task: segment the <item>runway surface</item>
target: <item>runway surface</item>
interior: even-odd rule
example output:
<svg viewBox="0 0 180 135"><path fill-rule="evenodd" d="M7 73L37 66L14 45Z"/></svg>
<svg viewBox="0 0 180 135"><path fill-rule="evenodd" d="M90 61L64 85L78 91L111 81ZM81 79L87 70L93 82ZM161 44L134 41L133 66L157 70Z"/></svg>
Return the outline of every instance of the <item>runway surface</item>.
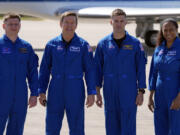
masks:
<svg viewBox="0 0 180 135"><path fill-rule="evenodd" d="M22 21L22 24L20 33L20 37L26 40L32 44L33 48L38 49L43 49L47 41L56 36L60 34L61 30L60 31L59 21L44 20L42 21ZM96 46L99 40L108 34L112 32L112 28L107 19L106 20L102 19L98 21L94 19L93 20L85 19L80 19L77 30L78 35L79 35L88 41L92 46ZM99 108L94 105L94 106L85 110L85 127L86 135L105 135L104 108ZM28 109L27 119L25 124L24 135L45 135L45 108L39 105L39 102L36 108ZM153 115L148 109L147 104L149 92L147 90L144 99L144 104L140 107L138 107L137 118L137 135L154 135L153 119ZM61 135L68 135L69 131L68 130L68 125L65 118L63 122L62 130L61 131ZM133 23L128 24L126 28L129 33L135 36L135 29L136 25ZM147 78L149 73L149 68L151 57L150 55L148 57L147 71L146 69L147 74ZM37 51L37 53L41 62L43 51ZM0 34L1 36L4 32L2 28L0 28ZM148 55L149 54L152 54L152 49L145 49L149 51ZM0 25L2 24L2 20L0 20Z"/></svg>

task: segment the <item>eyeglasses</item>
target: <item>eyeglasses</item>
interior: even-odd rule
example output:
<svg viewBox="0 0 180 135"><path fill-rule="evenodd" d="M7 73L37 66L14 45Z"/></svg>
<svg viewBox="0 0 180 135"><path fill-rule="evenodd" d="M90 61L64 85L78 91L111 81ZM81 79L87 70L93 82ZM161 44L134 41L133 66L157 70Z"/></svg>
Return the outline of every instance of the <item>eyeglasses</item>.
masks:
<svg viewBox="0 0 180 135"><path fill-rule="evenodd" d="M8 23L10 24L6 24L10 27L15 26L16 27L20 25L20 23Z"/></svg>

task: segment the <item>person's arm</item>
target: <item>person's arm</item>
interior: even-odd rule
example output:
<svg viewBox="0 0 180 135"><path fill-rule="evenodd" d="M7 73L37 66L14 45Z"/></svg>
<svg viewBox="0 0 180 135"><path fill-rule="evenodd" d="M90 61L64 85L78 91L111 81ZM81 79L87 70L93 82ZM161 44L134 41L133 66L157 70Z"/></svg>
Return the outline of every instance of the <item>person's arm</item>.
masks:
<svg viewBox="0 0 180 135"><path fill-rule="evenodd" d="M170 109L177 110L179 110L180 108L180 93L179 91L176 97L172 102Z"/></svg>
<svg viewBox="0 0 180 135"><path fill-rule="evenodd" d="M100 90L101 88L100 87L96 87L97 94L96 97L96 105L101 108L103 104L102 97Z"/></svg>
<svg viewBox="0 0 180 135"><path fill-rule="evenodd" d="M27 76L29 87L31 92L28 105L29 105L29 108L36 106L37 102L38 90L38 69L37 71L38 65L38 57L34 52L31 46L30 47L29 52L30 50L28 63L27 67L28 67L27 71L28 70Z"/></svg>
<svg viewBox="0 0 180 135"><path fill-rule="evenodd" d="M157 76L157 71L155 67L154 61L155 53L154 54L152 57L150 68L149 77L149 88L147 88L151 91L152 90L156 90L156 86Z"/></svg>
<svg viewBox="0 0 180 135"><path fill-rule="evenodd" d="M143 47L139 41L137 48L136 57L135 56L136 66L137 77L138 89L138 94L136 98L136 105L142 105L143 103L143 95L145 92L145 90L144 90L146 87L146 77L145 68L147 60L146 61L145 53Z"/></svg>
<svg viewBox="0 0 180 135"><path fill-rule="evenodd" d="M98 44L97 49L96 47L95 57L95 61L96 77L96 87L97 95L96 104L98 107L102 107L103 101L102 103L102 98L100 90L102 86L103 78L103 66L104 62L103 59L103 55L102 51L101 44Z"/></svg>
<svg viewBox="0 0 180 135"><path fill-rule="evenodd" d="M38 88L40 97L39 100L41 105L45 106L46 100L46 92L49 82L50 75L52 63L51 46L48 44L47 43L43 56L42 61L40 66L39 77L39 90Z"/></svg>
<svg viewBox="0 0 180 135"><path fill-rule="evenodd" d="M154 94L155 90L151 90L149 95L148 106L149 110L152 112L154 112Z"/></svg>
<svg viewBox="0 0 180 135"><path fill-rule="evenodd" d="M95 83L95 69L94 65L93 52L92 48L86 43L85 44L83 47L84 47L83 58L83 69L85 73L85 79L87 87L87 95L88 93L86 104L87 107L91 107L94 103L94 95L96 94Z"/></svg>
<svg viewBox="0 0 180 135"><path fill-rule="evenodd" d="M156 87L157 75L157 71L155 67L154 61L155 53L154 54L152 57L150 69L149 76L149 88L147 88L151 91L150 92L148 103L148 107L151 112L154 112L154 95ZM155 51L156 53L156 50Z"/></svg>

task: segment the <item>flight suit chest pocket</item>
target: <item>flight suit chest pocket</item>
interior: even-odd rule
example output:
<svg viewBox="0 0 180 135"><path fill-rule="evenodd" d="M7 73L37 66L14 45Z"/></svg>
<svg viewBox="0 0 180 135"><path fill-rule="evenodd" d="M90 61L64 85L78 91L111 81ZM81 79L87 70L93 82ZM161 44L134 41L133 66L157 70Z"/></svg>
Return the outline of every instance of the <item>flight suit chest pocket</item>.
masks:
<svg viewBox="0 0 180 135"><path fill-rule="evenodd" d="M52 54L55 60L56 59L62 59L64 57L66 50L67 49L62 46L57 46L57 47L53 49Z"/></svg>
<svg viewBox="0 0 180 135"><path fill-rule="evenodd" d="M118 51L115 47L110 47L112 46L105 48L104 51L104 56L107 57L112 57L116 55L117 55Z"/></svg>
<svg viewBox="0 0 180 135"><path fill-rule="evenodd" d="M119 53L119 57L121 57L125 59L131 59L135 57L133 51L131 50L121 50Z"/></svg>
<svg viewBox="0 0 180 135"><path fill-rule="evenodd" d="M27 48L18 48L18 53L17 51L18 59L20 64L26 64L28 60L28 57L29 53Z"/></svg>
<svg viewBox="0 0 180 135"><path fill-rule="evenodd" d="M66 58L70 60L79 59L77 58L81 57L81 48L79 47L70 47L67 53L68 57Z"/></svg>
<svg viewBox="0 0 180 135"><path fill-rule="evenodd" d="M28 53L18 53L19 61L20 64L27 64L28 58Z"/></svg>
<svg viewBox="0 0 180 135"><path fill-rule="evenodd" d="M166 55L165 57L166 61L168 64L172 64L178 62L180 62L180 58L178 54L177 55L176 51L169 51Z"/></svg>

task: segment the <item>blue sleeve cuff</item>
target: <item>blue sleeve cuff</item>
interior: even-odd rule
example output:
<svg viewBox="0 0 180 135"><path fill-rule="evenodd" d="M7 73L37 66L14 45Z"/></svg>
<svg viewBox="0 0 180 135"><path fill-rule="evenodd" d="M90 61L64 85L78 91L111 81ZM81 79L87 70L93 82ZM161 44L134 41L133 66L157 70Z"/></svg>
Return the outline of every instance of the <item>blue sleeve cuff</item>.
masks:
<svg viewBox="0 0 180 135"><path fill-rule="evenodd" d="M46 90L39 88L38 90L38 94L42 93L46 94Z"/></svg>
<svg viewBox="0 0 180 135"><path fill-rule="evenodd" d="M180 93L180 88L178 90Z"/></svg>
<svg viewBox="0 0 180 135"><path fill-rule="evenodd" d="M149 86L148 87L148 88L151 92L151 90L155 90L155 87ZM180 90L180 89L179 88L179 90Z"/></svg>
<svg viewBox="0 0 180 135"><path fill-rule="evenodd" d="M88 90L88 95L96 95L96 93L97 95L96 90Z"/></svg>
<svg viewBox="0 0 180 135"><path fill-rule="evenodd" d="M31 92L30 96L37 96L38 97L39 96L38 92Z"/></svg>
<svg viewBox="0 0 180 135"><path fill-rule="evenodd" d="M96 83L96 87L98 87L102 88L102 84L100 83Z"/></svg>
<svg viewBox="0 0 180 135"><path fill-rule="evenodd" d="M139 84L138 89L142 88L145 89L146 88L146 84L142 84L144 85L140 85Z"/></svg>

